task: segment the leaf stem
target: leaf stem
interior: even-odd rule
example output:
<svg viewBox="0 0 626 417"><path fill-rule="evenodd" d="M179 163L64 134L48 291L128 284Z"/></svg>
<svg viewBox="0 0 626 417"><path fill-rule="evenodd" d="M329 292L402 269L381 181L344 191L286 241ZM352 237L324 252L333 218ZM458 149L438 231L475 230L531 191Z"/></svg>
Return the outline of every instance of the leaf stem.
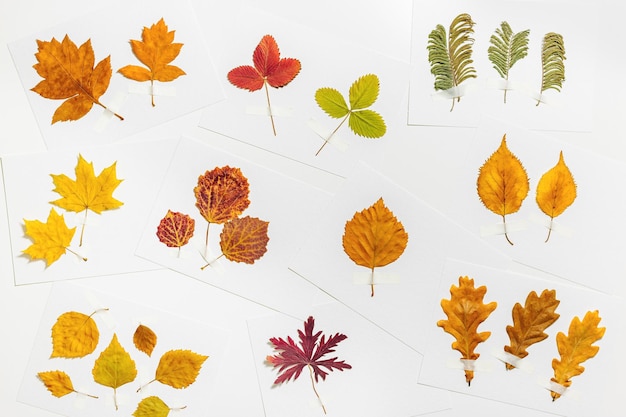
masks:
<svg viewBox="0 0 626 417"><path fill-rule="evenodd" d="M139 387L136 391L137 393L144 389L145 388L153 382L157 380L155 379L152 380L145 384Z"/></svg>
<svg viewBox="0 0 626 417"><path fill-rule="evenodd" d="M310 374L310 376L312 387L321 406L325 415L327 413L326 409L316 388L313 375L313 371L311 365L307 364Z"/></svg>
<svg viewBox="0 0 626 417"><path fill-rule="evenodd" d="M97 399L100 397L86 393L77 391L74 390L73 392L79 395L81 395L92 398Z"/></svg>
<svg viewBox="0 0 626 417"><path fill-rule="evenodd" d="M553 227L553 217L551 217L550 222L550 224L548 234L546 239L544 243L547 243L550 238L552 229Z"/></svg>
<svg viewBox="0 0 626 417"><path fill-rule="evenodd" d="M371 271L371 297L374 297L374 268L372 268Z"/></svg>
<svg viewBox="0 0 626 417"><path fill-rule="evenodd" d="M277 135L273 116L270 102L269 91L267 80L266 78L264 81L264 85L266 94L267 102L268 106L269 116L271 120L272 127L274 136L276 136Z"/></svg>
<svg viewBox="0 0 626 417"><path fill-rule="evenodd" d="M86 262L88 259L85 257L84 257L76 252L68 248L65 248L66 250L79 258Z"/></svg>
<svg viewBox="0 0 626 417"><path fill-rule="evenodd" d="M224 256L224 253L222 253L216 258L209 262L208 262L203 266L199 269L203 270L210 266L211 264L219 259Z"/></svg>
<svg viewBox="0 0 626 417"><path fill-rule="evenodd" d="M350 116L351 112L349 111L348 113L340 123L333 131L324 141L322 145L318 150L315 155L316 156L318 155L325 146L331 139L343 124L348 118Z"/></svg>
<svg viewBox="0 0 626 417"><path fill-rule="evenodd" d="M507 227L506 222L505 215L502 215L504 227L504 235L506 239L510 245L513 245L513 242L509 239L507 231Z"/></svg>
<svg viewBox="0 0 626 417"><path fill-rule="evenodd" d="M155 107L154 96L154 81L155 80L151 79L151 84L150 88L151 100L152 107Z"/></svg>

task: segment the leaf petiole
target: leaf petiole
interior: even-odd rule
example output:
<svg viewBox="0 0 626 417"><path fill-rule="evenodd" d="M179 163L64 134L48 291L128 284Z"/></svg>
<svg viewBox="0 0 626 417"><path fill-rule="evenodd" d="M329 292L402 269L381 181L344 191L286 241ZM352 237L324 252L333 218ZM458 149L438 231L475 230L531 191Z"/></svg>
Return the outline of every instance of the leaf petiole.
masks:
<svg viewBox="0 0 626 417"><path fill-rule="evenodd" d="M505 216L503 214L502 219L503 217L504 235L507 241L510 245L514 245L512 241L509 239L507 231L507 228Z"/></svg>
<svg viewBox="0 0 626 417"><path fill-rule="evenodd" d="M264 84L266 95L268 107L269 115L271 122L274 136L276 136L277 135L273 116L270 102L269 91L267 79L267 77L264 77Z"/></svg>
<svg viewBox="0 0 626 417"><path fill-rule="evenodd" d="M206 263L206 264L199 269L203 270L207 268L207 267L211 266L211 264L219 259L224 256L224 252L217 257L211 261ZM203 257L205 260L206 262L206 258Z"/></svg>
<svg viewBox="0 0 626 417"><path fill-rule="evenodd" d="M312 387L321 406L325 415L327 413L326 409L316 388L314 380L313 372L312 368L310 364L307 364L310 374L310 376Z"/></svg>
<svg viewBox="0 0 626 417"><path fill-rule="evenodd" d="M315 155L316 156L318 155L325 146L331 139L336 133L343 124L349 117L351 114L351 110L342 120L338 126L333 131L324 141L322 145L318 150Z"/></svg>
<svg viewBox="0 0 626 417"><path fill-rule="evenodd" d="M65 248L66 250L79 258L86 262L88 259L85 257L84 257L76 252L68 248Z"/></svg>

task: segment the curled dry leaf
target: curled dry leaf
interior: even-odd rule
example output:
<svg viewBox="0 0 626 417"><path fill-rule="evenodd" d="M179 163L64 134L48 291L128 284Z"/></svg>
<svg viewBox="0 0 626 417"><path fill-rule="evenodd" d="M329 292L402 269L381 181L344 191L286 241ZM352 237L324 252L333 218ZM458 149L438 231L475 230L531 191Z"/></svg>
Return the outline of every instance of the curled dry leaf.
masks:
<svg viewBox="0 0 626 417"><path fill-rule="evenodd" d="M195 227L195 220L188 215L178 212L173 212L169 209L165 216L158 225L156 234L160 242L164 243L166 246L179 248L187 244L193 235Z"/></svg>
<svg viewBox="0 0 626 417"><path fill-rule="evenodd" d="M269 239L268 234L268 230L269 222L253 217L247 216L242 218L236 218L226 223L220 235L220 245L223 255L231 261L252 264L266 253Z"/></svg>
<svg viewBox="0 0 626 417"><path fill-rule="evenodd" d="M51 394L56 397L60 398L71 393L79 393L74 388L70 376L66 373L59 370L40 372L37 375ZM92 398L98 398L98 397L88 394L80 393Z"/></svg>
<svg viewBox="0 0 626 417"><path fill-rule="evenodd" d="M148 396L150 397L143 398L138 405L136 410L133 412L132 416L137 417L167 417L172 410L180 410L186 407L182 407L175 409L170 408L163 400L156 396Z"/></svg>
<svg viewBox="0 0 626 417"><path fill-rule="evenodd" d="M92 317L93 314L88 316L82 313L73 311L69 311L60 315L53 326L51 334L53 347L52 350L51 358L59 357L62 358L80 358L92 353L96 348L99 341L99 331L95 322Z"/></svg>
<svg viewBox="0 0 626 417"><path fill-rule="evenodd" d="M33 240L33 243L22 252L34 260L39 259L44 259L48 267L55 262L68 251L73 252L69 249L76 227L68 228L65 222L63 215L59 215L52 207L45 224L38 220L28 220L24 219L25 229L25 234ZM86 258L81 258L86 261Z"/></svg>
<svg viewBox="0 0 626 417"><path fill-rule="evenodd" d="M117 388L135 380L137 373L136 365L127 351L123 348L119 342L115 333L108 347L103 350L96 361L92 370L92 374L95 382L114 389L114 401L116 410L118 409L117 398Z"/></svg>
<svg viewBox="0 0 626 417"><path fill-rule="evenodd" d="M386 206L381 198L370 207L354 214L353 218L346 223L342 242L344 250L351 260L358 265L366 267L372 271L371 296L374 296L374 268L387 265L397 260L403 254L408 242L408 236L402 224Z"/></svg>
<svg viewBox="0 0 626 417"><path fill-rule="evenodd" d="M457 350L461 355L461 360L476 360L481 355L474 351L478 345L490 338L491 332L487 331L478 333L478 326L487 319L497 306L497 302L482 303L487 290L486 286L474 287L474 280L462 275L459 279L459 286L452 285L450 289L451 299L441 299L441 306L448 320L438 320L437 325L456 339L452 344L452 349ZM474 375L474 371L466 367L465 374L466 382L470 385Z"/></svg>
<svg viewBox="0 0 626 417"><path fill-rule="evenodd" d="M139 325L136 329L133 335L133 342L136 348L142 352L146 353L150 357L157 343L157 336L155 332L147 326L143 325Z"/></svg>
<svg viewBox="0 0 626 417"><path fill-rule="evenodd" d="M492 154L480 168L477 183L478 196L485 207L494 213L502 217L504 224L504 235L508 242L513 245L506 230L506 215L517 212L520 208L529 191L529 180L526 172L520 161L507 147L505 134L498 149Z"/></svg>

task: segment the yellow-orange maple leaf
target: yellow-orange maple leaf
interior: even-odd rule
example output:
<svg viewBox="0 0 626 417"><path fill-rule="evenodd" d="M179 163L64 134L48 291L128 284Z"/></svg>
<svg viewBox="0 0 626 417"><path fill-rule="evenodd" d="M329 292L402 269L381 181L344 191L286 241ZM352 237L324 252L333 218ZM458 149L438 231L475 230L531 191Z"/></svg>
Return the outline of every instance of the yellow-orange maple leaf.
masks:
<svg viewBox="0 0 626 417"><path fill-rule="evenodd" d="M95 382L114 389L114 401L116 409L118 409L117 400L117 389L123 385L135 380L137 373L136 365L127 351L126 352L119 342L115 333L108 347L103 350L96 361L92 370L92 374Z"/></svg>
<svg viewBox="0 0 626 417"><path fill-rule="evenodd" d="M253 217L247 216L242 218L237 218L225 223L222 231L220 235L220 245L222 252L227 259L236 262L242 262L248 264L252 264L266 253L267 249L267 244L269 240L268 233L269 222Z"/></svg>
<svg viewBox="0 0 626 417"><path fill-rule="evenodd" d="M178 349L165 352L160 359L155 374L155 378L147 384L157 381L177 389L185 388L194 383L198 376L202 365L208 357L194 352L190 350L186 350Z"/></svg>
<svg viewBox="0 0 626 417"><path fill-rule="evenodd" d="M533 344L540 342L549 337L544 331L550 326L559 318L559 314L554 313L560 302L556 297L556 291L545 289L539 297L535 291L531 291L527 296L524 307L519 303L516 303L512 310L513 326L509 325L505 328L510 339L510 345L504 346L504 351L519 358L523 358L528 355L527 348ZM506 369L513 369L514 365L506 363Z"/></svg>
<svg viewBox="0 0 626 417"><path fill-rule="evenodd" d="M37 40L38 51L35 55L38 62L32 66L43 79L31 90L48 99L67 99L55 111L52 118L52 124L61 121L72 121L80 119L90 111L94 103L106 109L106 108L99 100L108 88L112 73L109 55L94 67L95 58L90 38L79 47L66 34L61 42L53 38L49 41ZM124 119L119 115L114 113L120 120Z"/></svg>
<svg viewBox="0 0 626 417"><path fill-rule="evenodd" d="M95 322L92 317L93 314L88 316L82 313L73 311L62 313L58 318L52 328L52 340L53 348L51 357L76 358L83 357L93 352L97 346L99 339L99 331Z"/></svg>
<svg viewBox="0 0 626 417"><path fill-rule="evenodd" d="M186 73L180 68L169 64L178 56L183 45L182 43L173 43L175 31L169 31L162 17L157 23L153 24L150 28L144 27L142 33L142 41L136 40L130 40L131 47L134 54L148 69L140 66L132 65L128 65L119 69L118 72L130 79L138 81L150 81L152 86L155 81L167 82L172 81ZM152 98L152 106L155 106L154 99L154 94L151 94Z"/></svg>
<svg viewBox="0 0 626 417"><path fill-rule="evenodd" d="M35 242L22 252L33 259L44 259L48 267L68 251L72 252L68 248L70 245L76 228L68 228L65 222L63 215L59 215L52 207L45 224L38 220L28 220L24 219L25 229L25 234ZM86 261L86 258L81 258Z"/></svg>
<svg viewBox="0 0 626 417"><path fill-rule="evenodd" d="M602 338L605 332L606 328L597 326L601 319L597 311L587 311L582 321L578 317L574 317L570 324L567 336L562 331L557 334L556 339L560 360L555 358L552 361L552 366L554 370L554 377L550 380L565 387L571 386L571 378L579 375L583 373L585 369L580 364L593 357L598 353L599 347L592 344ZM557 392L551 391L553 401L559 398L561 394Z"/></svg>
<svg viewBox="0 0 626 417"><path fill-rule="evenodd" d="M136 348L141 351L145 353L149 356L151 356L152 352L156 345L157 341L157 336L152 329L144 325L139 325L136 329L133 336L133 342Z"/></svg>
<svg viewBox="0 0 626 417"><path fill-rule="evenodd" d="M51 174L55 186L54 191L63 197L50 203L69 211L74 212L80 212L84 210L86 215L88 209L100 215L103 211L118 208L124 204L114 198L112 194L122 181L116 177L116 161L110 166L102 170L100 174L96 177L94 171L93 162L87 162L79 153L78 162L75 168L75 173L76 179L73 180L64 174L55 175ZM79 246L82 245L84 227L83 223Z"/></svg>
<svg viewBox="0 0 626 417"><path fill-rule="evenodd" d="M71 379L67 373L59 370L40 372L37 375L39 379L43 382L45 386L52 395L59 398L72 393L77 393L74 388ZM94 398L98 398L98 397L88 394L82 394Z"/></svg>
<svg viewBox="0 0 626 417"><path fill-rule="evenodd" d="M475 360L481 355L475 351L478 344L490 338L491 332L487 331L478 333L477 329L480 324L487 319L497 306L497 302L482 303L487 290L486 286L474 287L474 280L466 276L460 276L459 281L459 286L452 285L450 289L451 299L441 299L441 306L448 320L438 320L437 325L456 339L452 344L452 348L462 354L461 360ZM474 371L466 368L465 373L466 383L470 384L474 376Z"/></svg>
<svg viewBox="0 0 626 417"><path fill-rule="evenodd" d="M553 219L563 213L574 201L577 195L577 188L573 177L563 158L563 153L561 150L557 164L552 168L542 175L538 183L536 193L536 201L539 207L551 220L551 224ZM552 229L552 226L550 226L546 242L549 240Z"/></svg>
<svg viewBox="0 0 626 417"><path fill-rule="evenodd" d="M480 199L486 208L502 217L505 228L505 237L509 243L513 244L509 238L506 229L506 215L517 212L520 208L529 191L529 180L526 172L520 161L508 148L506 142L506 135L504 135L499 147L486 161L480 168L477 183L477 191Z"/></svg>
<svg viewBox="0 0 626 417"><path fill-rule="evenodd" d="M371 269L372 273L371 296L374 296L374 287L373 280L374 268L387 265L397 260L403 254L408 242L408 235L402 225L384 203L383 199L379 198L372 206L360 212L355 213L351 220L346 223L342 242L344 250L351 260L358 265Z"/></svg>

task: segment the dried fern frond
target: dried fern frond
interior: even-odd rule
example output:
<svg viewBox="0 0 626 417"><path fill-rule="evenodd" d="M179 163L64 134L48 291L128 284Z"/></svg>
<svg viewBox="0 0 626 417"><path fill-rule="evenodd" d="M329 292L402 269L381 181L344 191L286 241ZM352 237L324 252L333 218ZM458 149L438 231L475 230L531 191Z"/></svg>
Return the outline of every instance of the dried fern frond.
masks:
<svg viewBox="0 0 626 417"><path fill-rule="evenodd" d="M565 71L564 60L566 59L564 43L562 35L552 32L545 34L543 39L541 56L542 60L542 70L541 93L549 89L553 89L560 92L565 78ZM541 101L537 100L537 107Z"/></svg>
<svg viewBox="0 0 626 417"><path fill-rule="evenodd" d="M526 30L516 33L513 32L507 21L502 21L500 28L495 29L495 33L491 36L490 41L491 45L488 49L488 58L494 64L493 67L503 79L508 80L510 70L516 62L527 56L530 30ZM504 103L506 103L507 89L504 89Z"/></svg>

